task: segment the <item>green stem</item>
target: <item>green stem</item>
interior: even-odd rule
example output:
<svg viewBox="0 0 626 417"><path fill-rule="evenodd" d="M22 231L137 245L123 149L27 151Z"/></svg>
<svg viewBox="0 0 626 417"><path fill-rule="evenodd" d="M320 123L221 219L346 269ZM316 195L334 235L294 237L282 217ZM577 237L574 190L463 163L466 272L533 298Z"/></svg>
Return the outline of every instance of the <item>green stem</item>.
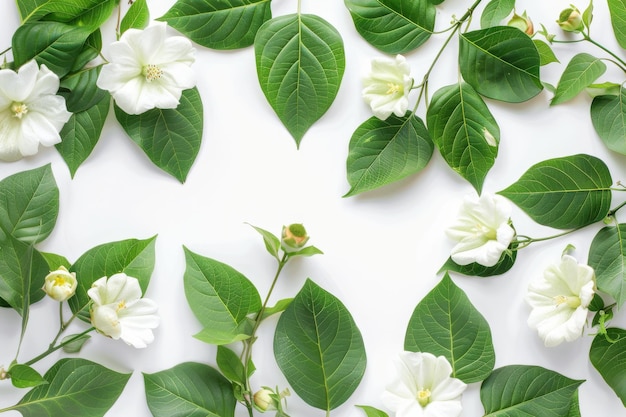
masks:
<svg viewBox="0 0 626 417"><path fill-rule="evenodd" d="M79 339L94 330L95 330L95 327L91 327L85 331L72 337L56 346L49 347L46 351L32 359L22 364L30 366L35 363L61 348Z"/></svg>
<svg viewBox="0 0 626 417"><path fill-rule="evenodd" d="M615 208L609 211L607 215L609 217L614 217L618 210L619 210L623 207L626 206L626 201L623 202Z"/></svg>
<svg viewBox="0 0 626 417"><path fill-rule="evenodd" d="M532 238L528 236L522 235L518 235L517 238L522 238L525 240L518 240L517 243L518 243L517 250L521 249L528 246L532 243L550 240L570 234L583 228L589 225L585 225L553 235L540 238Z"/></svg>
<svg viewBox="0 0 626 417"><path fill-rule="evenodd" d="M57 334L49 346L51 347L55 345L60 336L67 328L78 315L86 306L79 310L71 316L69 320L66 322L63 321L63 312L62 308L63 304L61 301L60 306L60 313L59 311L60 319L60 325L59 330Z"/></svg>
<svg viewBox="0 0 626 417"><path fill-rule="evenodd" d="M622 71L626 72L626 62L624 61L618 56L610 50L605 47L594 40L586 34L583 34L584 39L602 50L610 55L616 60L619 62L618 67L619 65L622 70Z"/></svg>

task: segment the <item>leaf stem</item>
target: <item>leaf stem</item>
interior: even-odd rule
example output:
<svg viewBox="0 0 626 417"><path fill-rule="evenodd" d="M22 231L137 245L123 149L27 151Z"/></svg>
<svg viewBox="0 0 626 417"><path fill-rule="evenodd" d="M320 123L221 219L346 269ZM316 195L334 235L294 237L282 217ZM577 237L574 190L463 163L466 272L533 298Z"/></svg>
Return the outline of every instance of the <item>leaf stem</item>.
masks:
<svg viewBox="0 0 626 417"><path fill-rule="evenodd" d="M91 327L83 332L74 336L67 340L61 343L56 346L50 346L46 351L32 359L22 364L30 366L35 363L44 358L50 354L63 347L79 339L94 330L95 330L95 327Z"/></svg>
<svg viewBox="0 0 626 417"><path fill-rule="evenodd" d="M599 43L594 40L589 36L588 35L583 33L584 40L586 40L610 55L618 62L612 61L622 69L622 71L626 72L626 62L624 61L618 56L613 52Z"/></svg>
<svg viewBox="0 0 626 417"><path fill-rule="evenodd" d="M518 240L515 242L519 245L515 249L518 250L528 246L533 243L538 242L550 240L570 234L583 228L589 225L586 225L575 228L553 235L540 238L532 238L528 236L524 235L518 235L517 238ZM519 240L520 237L524 240Z"/></svg>
<svg viewBox="0 0 626 417"><path fill-rule="evenodd" d="M626 201L624 201L616 207L608 212L607 217L613 217L622 207L626 206Z"/></svg>

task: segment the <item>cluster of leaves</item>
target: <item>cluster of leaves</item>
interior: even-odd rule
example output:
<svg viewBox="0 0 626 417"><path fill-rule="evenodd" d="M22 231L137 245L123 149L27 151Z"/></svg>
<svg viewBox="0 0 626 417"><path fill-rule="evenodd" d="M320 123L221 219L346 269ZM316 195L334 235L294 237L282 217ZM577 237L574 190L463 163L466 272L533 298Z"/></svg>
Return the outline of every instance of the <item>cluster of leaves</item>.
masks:
<svg viewBox="0 0 626 417"><path fill-rule="evenodd" d="M67 301L71 312L84 322L89 323L89 298L86 292L97 279L122 272L137 278L144 293L148 286L155 262L155 237L143 240L131 239L99 245L87 251L72 264L62 255L38 251L35 246L49 236L55 225L59 209L59 192L50 167L46 166L12 175L0 181L0 280L0 303L2 307L14 309L21 317L21 341L27 329L30 306L45 297L43 289L44 278L50 270L57 270L61 265L80 276L75 295ZM92 328L84 332L67 336L58 344L51 344L42 355L27 361L19 361L19 351L7 372L14 386L18 388L32 388L16 405L0 410L0 412L15 410L26 416L55 416L69 414L91 417L103 416L121 394L130 374L117 372L87 360L76 358L61 359L42 376L31 366L40 359L61 348L67 353L77 353L90 336Z"/></svg>

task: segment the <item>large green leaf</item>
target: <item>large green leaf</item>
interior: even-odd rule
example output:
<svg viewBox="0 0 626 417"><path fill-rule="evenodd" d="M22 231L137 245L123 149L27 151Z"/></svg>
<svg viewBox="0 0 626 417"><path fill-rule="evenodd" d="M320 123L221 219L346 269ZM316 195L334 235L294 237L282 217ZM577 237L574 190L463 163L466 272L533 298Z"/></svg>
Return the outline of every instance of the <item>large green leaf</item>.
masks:
<svg viewBox="0 0 626 417"><path fill-rule="evenodd" d="M592 102L590 112L593 125L598 135L607 147L613 151L626 155L626 89L623 87L619 87L619 95L603 95L595 97Z"/></svg>
<svg viewBox="0 0 626 417"><path fill-rule="evenodd" d="M605 227L598 232L591 243L588 259L589 266L595 269L596 281L598 289L612 296L616 301L618 305L623 304L626 299L626 224L619 224L619 225Z"/></svg>
<svg viewBox="0 0 626 417"><path fill-rule="evenodd" d="M346 6L350 12L356 29L363 38L372 45L382 51L392 54L404 54L417 48L428 40L434 28L436 15L436 10L432 1L428 0L344 0Z"/></svg>
<svg viewBox="0 0 626 417"><path fill-rule="evenodd" d="M555 94L550 104L555 105L565 102L573 98L590 85L606 71L606 65L598 58L586 53L581 53L576 55L571 59L558 82Z"/></svg>
<svg viewBox="0 0 626 417"><path fill-rule="evenodd" d="M540 56L531 38L517 28L505 26L498 26L461 34L459 49L459 65L464 80L471 85L479 93L487 97L503 101L516 103L525 101L537 95L543 88L539 77L540 67Z"/></svg>
<svg viewBox="0 0 626 417"><path fill-rule="evenodd" d="M514 8L515 4L515 0L490 0L485 7L481 15L480 24L482 29L500 25L503 19L510 15Z"/></svg>
<svg viewBox="0 0 626 417"><path fill-rule="evenodd" d="M530 416L553 417L564 417L569 416L578 386L584 381L571 379L553 371L536 366L510 365L495 370L481 385L480 396L486 412L484 417L521 417Z"/></svg>
<svg viewBox="0 0 626 417"><path fill-rule="evenodd" d="M615 36L619 44L622 48L626 49L626 0L607 0L612 25Z"/></svg>
<svg viewBox="0 0 626 417"><path fill-rule="evenodd" d="M262 90L267 100L296 142L298 147L305 133L330 107L336 96L343 76L345 65L345 56L343 42L337 30L326 21L315 15L292 14L272 19L263 24L259 30L254 44L258 79Z"/></svg>
<svg viewBox="0 0 626 417"><path fill-rule="evenodd" d="M56 223L59 209L59 192L50 165L46 165L42 167L17 173L3 179L0 183L0 240L8 235L27 243L37 243L42 241L50 235Z"/></svg>
<svg viewBox="0 0 626 417"><path fill-rule="evenodd" d="M401 179L420 171L426 166L432 155L434 146L427 129L421 119L412 114L402 117L392 115L385 120L381 120L376 117L372 117L359 126L350 140L347 162L347 178L351 187L345 197L371 190Z"/></svg>
<svg viewBox="0 0 626 417"><path fill-rule="evenodd" d="M36 20L48 15L52 15L47 20L53 20L58 22L69 23L75 26L87 27L93 29L97 28L109 18L118 0L17 0L18 8L23 21L28 21Z"/></svg>
<svg viewBox="0 0 626 417"><path fill-rule="evenodd" d="M27 23L19 27L13 35L12 48L16 69L33 58L40 64L44 64L61 78L71 71L77 58L80 54L87 39L91 32L87 27L77 27L67 24L49 21L43 22Z"/></svg>
<svg viewBox="0 0 626 417"><path fill-rule="evenodd" d="M450 167L473 185L480 195L486 175L495 162L500 138L500 129L483 100L469 84L462 83L444 87L436 91L427 110L427 122L429 133L444 159Z"/></svg>
<svg viewBox="0 0 626 417"><path fill-rule="evenodd" d="M67 110L73 113L78 113L87 110L101 102L104 97L109 97L109 93L104 90L99 89L96 84L101 68L102 67L98 66L76 72L67 76L61 81L59 94L65 98Z"/></svg>
<svg viewBox="0 0 626 417"><path fill-rule="evenodd" d="M90 301L87 292L95 281L105 276L108 277L121 272L138 279L142 292L145 292L151 277L155 261L155 246L156 236L143 240L131 239L103 244L95 247L84 253L72 266L70 270L76 272L78 284L75 295L68 300L72 312L81 312L81 318L88 320L89 313L86 308Z"/></svg>
<svg viewBox="0 0 626 417"><path fill-rule="evenodd" d="M230 266L215 260L196 254L185 248L186 268L184 275L184 287L187 300L192 311L204 328L203 332L197 335L199 339L212 344L226 344L249 337L246 328L248 321L247 316L260 310L261 306L261 299L254 285L243 275Z"/></svg>
<svg viewBox="0 0 626 417"><path fill-rule="evenodd" d="M609 171L604 162L597 158L586 154L580 154L571 156L547 160L536 164L531 167L513 184L498 193L508 198L527 213L533 220L540 224L560 229L578 228L602 220L607 214L610 208L612 179Z"/></svg>
<svg viewBox="0 0 626 417"><path fill-rule="evenodd" d="M217 371L205 364L186 362L166 370L151 374L143 374L147 401L149 409L154 417L233 417L236 403L231 384Z"/></svg>
<svg viewBox="0 0 626 417"><path fill-rule="evenodd" d="M71 359L63 359L56 363L44 376L49 383L35 388L27 393L18 404L8 409L19 411L25 417L52 417L65 416L102 417L115 402L122 392L131 374L124 374L113 371L99 364L82 359L73 358Z"/></svg>
<svg viewBox="0 0 626 417"><path fill-rule="evenodd" d="M271 0L227 0L210 2L205 0L178 0L159 20L165 21L171 26L188 37L195 42L205 47L222 50L241 48L252 45L257 32L263 23L271 18Z"/></svg>
<svg viewBox="0 0 626 417"><path fill-rule="evenodd" d="M608 328L606 336L602 334L596 335L592 343L590 350L590 361L606 382L615 392L626 408L626 330L617 328ZM612 340L607 341L607 336Z"/></svg>
<svg viewBox="0 0 626 417"><path fill-rule="evenodd" d="M129 115L122 111L119 107L115 106L115 114L118 121L132 140L137 143L155 165L176 178L181 182L184 182L198 153L201 144L203 132L203 106L197 87L183 91L179 106L175 109L153 109L138 115Z"/></svg>
<svg viewBox="0 0 626 417"><path fill-rule="evenodd" d="M308 279L303 287L280 317L276 329L274 341L274 352L278 365L293 389L305 402L314 407L327 411L335 408L344 403L359 385L366 367L366 356L362 337L351 315L341 301Z"/></svg>
<svg viewBox="0 0 626 417"><path fill-rule="evenodd" d="M413 312L407 328L404 344L404 350L418 352L428 352L437 356L444 355L453 367L452 375L466 383L470 383L484 380L492 372L495 362L495 356L490 329L488 323L480 313L472 304L465 293L455 285L446 272L440 283L422 299Z"/></svg>
<svg viewBox="0 0 626 417"><path fill-rule="evenodd" d="M99 102L86 110L73 114L61 130L60 135L63 141L55 146L67 164L73 178L78 168L87 158L91 153L98 142L108 114L110 106L110 96L106 94L101 97Z"/></svg>

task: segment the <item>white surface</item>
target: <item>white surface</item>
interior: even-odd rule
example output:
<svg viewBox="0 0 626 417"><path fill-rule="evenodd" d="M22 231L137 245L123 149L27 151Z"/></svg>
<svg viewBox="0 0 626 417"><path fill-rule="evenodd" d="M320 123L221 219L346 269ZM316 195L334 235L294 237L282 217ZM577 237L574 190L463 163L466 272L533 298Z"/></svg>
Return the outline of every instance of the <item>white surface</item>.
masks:
<svg viewBox="0 0 626 417"><path fill-rule="evenodd" d="M139 148L127 138L112 114L93 153L71 180L67 168L55 149L44 149L36 156L16 163L0 165L0 177L51 163L61 194L59 218L54 232L40 247L76 260L83 252L102 243L131 238L146 238L157 234L156 265L147 296L159 302L162 321L153 344L141 351L95 334L80 355L120 371L135 371L125 390L107 417L150 417L145 401L141 372L153 373L188 360L214 364L215 348L191 337L201 328L185 301L182 282L184 266L183 245L198 253L225 262L249 277L264 295L274 274L275 262L265 252L261 238L244 221L277 233L283 224L302 221L312 237L310 242L324 251L325 255L295 260L286 268L272 300L294 295L308 276L345 302L363 334L369 363L361 385L347 403L331 413L337 417L355 417L365 415L353 405L366 404L381 408L380 395L393 376L392 360L402 348L407 323L416 304L442 279L437 273L452 246L443 233L455 216L463 196L474 189L446 166L437 151L423 173L382 189L347 199L340 197L348 191L345 165L351 133L372 114L360 98L361 80L372 58L383 55L360 38L342 1L334 0L302 1L302 12L318 14L338 28L345 42L346 70L338 97L327 114L307 132L299 150L266 101L258 85L252 47L227 53L198 47L196 67L205 113L204 139L200 152L184 186L152 165ZM452 276L491 325L496 353L496 367L511 364L536 364L586 381L580 388L580 404L583 417L626 416L626 409L589 363L588 352L592 337L587 334L577 341L548 349L526 324L529 311L523 300L528 282L557 260L566 244L574 244L578 260L586 261L589 245L599 226L594 225L569 237L523 249L514 268L503 276L484 279ZM614 181L626 179L625 157L609 152L594 133L589 116L590 98L583 94L567 104L549 108L550 93L545 91L528 102L516 105L487 101L502 131L498 158L485 183L484 192L496 192L513 183L530 165L546 159L581 153L596 155L609 165ZM44 300L34 306L21 360L26 360L44 350L56 330L56 307L52 301ZM286 387L271 352L274 320L263 325L253 354L257 368L253 384ZM0 310L0 364L8 365L15 352L20 323L15 311ZM541 22L552 32L561 34L554 20L570 0L555 0L517 5L520 13L525 5L537 28ZM431 77L430 93L457 80L456 51L452 46ZM420 79L445 37L441 34L408 57L414 77ZM570 56L583 50L600 53L581 44L554 47L561 63L542 68L542 78L555 85ZM605 2L596 2L592 33L616 51ZM556 231L536 225L516 207L512 217L518 232L535 237L551 235ZM14 6L5 6L0 19L2 49L7 46L19 21ZM438 7L438 28L446 27L452 14L462 15L471 1L448 0ZM472 384L463 396L464 417L483 415L479 397L479 384ZM288 401L292 417L325 415L293 396ZM0 385L0 408L14 404L22 395L5 383ZM296 1L274 1L273 16L296 12ZM160 17L175 1L151 0L152 17ZM42 374L63 355L36 364ZM604 79L624 79L611 65ZM626 326L623 311L612 324ZM236 416L245 416L244 408L239 405ZM104 44L115 39L109 31ZM479 17L477 13L472 27L477 28Z"/></svg>

